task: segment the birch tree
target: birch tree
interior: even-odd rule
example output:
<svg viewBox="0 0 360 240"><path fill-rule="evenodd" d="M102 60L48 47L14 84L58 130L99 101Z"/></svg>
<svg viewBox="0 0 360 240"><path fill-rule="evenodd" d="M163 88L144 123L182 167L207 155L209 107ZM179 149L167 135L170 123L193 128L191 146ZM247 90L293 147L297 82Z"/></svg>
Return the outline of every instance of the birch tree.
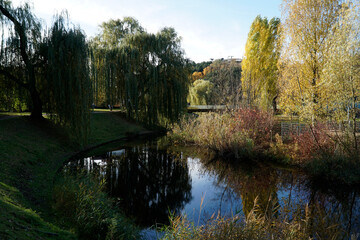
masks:
<svg viewBox="0 0 360 240"><path fill-rule="evenodd" d="M333 26L337 22L342 0L283 0L282 8L283 30L283 51L281 57L281 83L282 87L281 102L282 108L286 109L291 112L299 113L303 118L315 120L316 117L321 116L324 110L325 106L321 99L323 94L319 89L319 85L322 79L322 72L324 68L326 50L329 46L329 42L330 38L333 33Z"/></svg>
<svg viewBox="0 0 360 240"><path fill-rule="evenodd" d="M334 33L330 38L326 54L326 63L323 72L323 80L320 87L321 91L324 92L324 101L327 105L330 118L337 121L352 120L351 131L354 139L353 143L354 149L358 149L356 130L356 116L359 112L360 92L360 6L358 1L348 1L343 4L339 17L339 20L334 27Z"/></svg>

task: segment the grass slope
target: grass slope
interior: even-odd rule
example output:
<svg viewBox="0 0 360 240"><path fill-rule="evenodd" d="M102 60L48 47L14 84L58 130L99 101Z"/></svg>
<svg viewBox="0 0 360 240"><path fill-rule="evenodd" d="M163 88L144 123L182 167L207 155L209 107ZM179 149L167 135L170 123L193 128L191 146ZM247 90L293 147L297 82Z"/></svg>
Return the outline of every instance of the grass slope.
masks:
<svg viewBox="0 0 360 240"><path fill-rule="evenodd" d="M75 235L52 224L51 205L54 176L63 163L75 152L79 150L78 144L71 142L66 135L66 131L53 124L45 119L39 122L32 121L27 116L0 120L0 239L74 239ZM89 145L94 145L123 137L129 133L140 132L146 130L124 120L119 113L92 113L91 134L89 140Z"/></svg>

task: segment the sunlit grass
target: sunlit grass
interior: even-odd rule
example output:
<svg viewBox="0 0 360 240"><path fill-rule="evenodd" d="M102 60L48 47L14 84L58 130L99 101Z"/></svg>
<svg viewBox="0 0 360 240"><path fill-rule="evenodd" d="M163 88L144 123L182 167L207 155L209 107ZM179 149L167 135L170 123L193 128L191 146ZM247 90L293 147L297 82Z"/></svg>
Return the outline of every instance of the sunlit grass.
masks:
<svg viewBox="0 0 360 240"><path fill-rule="evenodd" d="M30 112L0 112L0 117L3 116L30 116Z"/></svg>

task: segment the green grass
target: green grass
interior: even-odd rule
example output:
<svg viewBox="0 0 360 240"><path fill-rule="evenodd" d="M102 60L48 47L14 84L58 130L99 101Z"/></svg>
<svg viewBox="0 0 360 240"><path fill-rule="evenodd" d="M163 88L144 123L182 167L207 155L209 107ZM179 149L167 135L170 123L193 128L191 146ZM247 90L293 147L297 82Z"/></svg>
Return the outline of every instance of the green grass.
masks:
<svg viewBox="0 0 360 240"><path fill-rule="evenodd" d="M5 116L30 116L30 112L0 112L0 117Z"/></svg>
<svg viewBox="0 0 360 240"><path fill-rule="evenodd" d="M20 192L15 188L0 182L0 207L1 211L0 222L0 239L4 238L5 239L73 239L75 238L73 234L63 230L43 220L34 210L27 208L21 203L26 201L25 200Z"/></svg>
<svg viewBox="0 0 360 240"><path fill-rule="evenodd" d="M138 133L147 130L137 125L124 120L123 115L119 112L103 112L101 113L93 113L91 116L91 133L89 139L90 144L100 143L121 138L131 133Z"/></svg>
<svg viewBox="0 0 360 240"><path fill-rule="evenodd" d="M53 225L54 219L52 212L52 197L54 180L57 171L74 152L79 151L78 144L70 141L65 130L45 119L36 123L26 116L0 120L0 239L68 239L75 238L74 234ZM91 134L89 140L89 144L94 145L123 137L128 133L145 131L145 129L122 119L119 113L96 113L92 114Z"/></svg>

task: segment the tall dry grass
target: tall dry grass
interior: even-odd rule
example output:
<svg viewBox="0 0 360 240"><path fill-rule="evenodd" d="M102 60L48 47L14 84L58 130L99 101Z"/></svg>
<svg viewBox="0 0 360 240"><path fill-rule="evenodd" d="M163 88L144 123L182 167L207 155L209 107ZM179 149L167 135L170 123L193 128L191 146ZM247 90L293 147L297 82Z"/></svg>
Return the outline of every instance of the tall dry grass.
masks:
<svg viewBox="0 0 360 240"><path fill-rule="evenodd" d="M345 130L335 132L328 128L328 124L319 122L315 124L308 124L305 131L301 133L297 131L291 132L285 139L277 133L275 131L272 113L256 109L240 108L235 111L231 111L219 113L205 113L201 114L197 117L185 117L174 127L170 138L173 140L207 147L215 151L219 156L223 157L239 159L268 159L277 161L306 168L310 174L321 179L330 180L342 184L355 184L360 182L360 159L359 148L360 144L359 137L353 137L353 132Z"/></svg>
<svg viewBox="0 0 360 240"><path fill-rule="evenodd" d="M269 148L273 125L272 122L272 115L263 111L252 109L243 108L236 111L237 112L230 111L223 113L205 113L201 114L197 117L184 117L173 129L171 136L173 140L204 146L216 151L220 155L232 155L237 158L244 155L248 156L256 152L263 151Z"/></svg>
<svg viewBox="0 0 360 240"><path fill-rule="evenodd" d="M255 200L254 206L248 215L242 217L238 215L228 218L217 216L212 218L204 225L200 226L196 226L184 216L171 217L170 226L165 229L165 235L161 238L166 240L187 239L197 240L198 239L207 240L222 239L220 240L235 239L254 240L277 239L299 240L318 239L358 239L357 233L349 233L345 228L337 222L338 216L336 212L327 215L320 205L298 205L285 204L271 216L262 213Z"/></svg>

